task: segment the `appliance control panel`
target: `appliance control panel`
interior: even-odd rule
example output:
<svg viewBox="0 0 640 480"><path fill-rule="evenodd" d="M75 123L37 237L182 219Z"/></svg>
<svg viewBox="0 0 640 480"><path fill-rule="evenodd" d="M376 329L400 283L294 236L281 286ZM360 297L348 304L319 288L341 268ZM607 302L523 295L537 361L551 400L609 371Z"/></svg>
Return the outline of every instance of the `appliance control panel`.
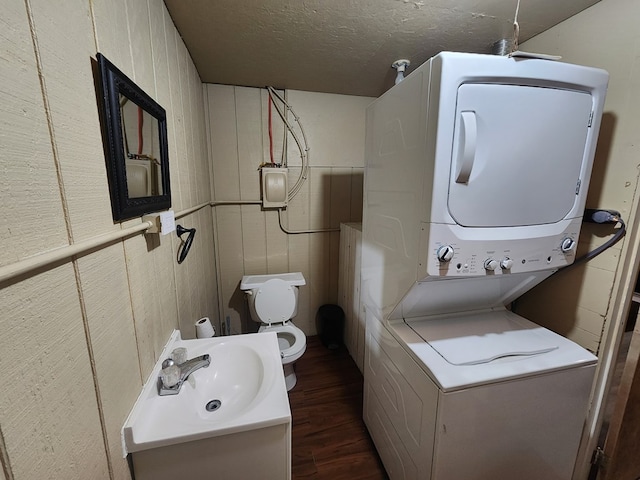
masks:
<svg viewBox="0 0 640 480"><path fill-rule="evenodd" d="M574 262L581 223L581 219L573 219L563 229L556 226L541 225L539 229L523 228L502 228L477 230L441 224L422 224L421 246L418 276L462 277L498 275L558 269Z"/></svg>

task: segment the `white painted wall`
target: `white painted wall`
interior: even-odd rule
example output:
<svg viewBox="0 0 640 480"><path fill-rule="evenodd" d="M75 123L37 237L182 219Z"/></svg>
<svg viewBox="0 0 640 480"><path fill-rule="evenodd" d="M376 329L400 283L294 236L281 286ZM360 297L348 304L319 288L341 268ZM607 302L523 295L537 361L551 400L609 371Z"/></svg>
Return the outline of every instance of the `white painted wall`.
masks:
<svg viewBox="0 0 640 480"><path fill-rule="evenodd" d="M249 320L244 294L238 289L242 275L301 271L308 283L300 289L298 314L294 321L308 336L316 333L315 316L319 306L326 303L337 303L339 228L341 222L361 221L364 156L365 110L372 98L293 91L286 91L287 100L300 119L308 139L310 171L303 188L291 202L283 216L283 224L288 230L337 229L332 233L286 235L279 227L277 211L263 211L260 205L217 206L215 216L221 319L231 318L232 332L254 331L258 325ZM260 200L259 164L270 162L268 132L268 97L265 89L216 85L205 85L207 100L215 201ZM300 172L300 154L290 136L288 141L289 181L292 186ZM276 162L281 161L283 124L273 110L274 157Z"/></svg>
<svg viewBox="0 0 640 480"><path fill-rule="evenodd" d="M46 478L74 479L131 478L120 447L120 429L171 330L180 326L186 332L193 331L193 323L204 314L215 317L217 301L211 210L206 208L179 221L199 229L190 255L180 267L176 264L177 236L163 237L158 246L140 234L80 257L0 285L0 368L6 376L0 402L0 478L23 480ZM0 0L0 177L0 267L29 257L139 223L139 218L115 225L112 219L92 68L96 52L100 51L167 109L173 207L178 212L211 199L206 141L203 92L196 69L161 0L68 1Z"/></svg>
<svg viewBox="0 0 640 480"><path fill-rule="evenodd" d="M610 78L601 130L587 202L587 208L607 208L619 210L630 228L635 228L640 147L639 137L640 121L637 113L640 108L640 33L635 23L640 16L640 3L634 0L603 0L597 4L522 45L521 50L561 55L563 61L603 68L610 72ZM527 317L574 340L595 353L599 350L605 323L611 321L612 304L611 299L615 297L616 283L633 247L621 243L587 264L557 275L548 280L517 302L517 311ZM603 226L585 225L581 234L579 254L600 244L610 236L611 230Z"/></svg>

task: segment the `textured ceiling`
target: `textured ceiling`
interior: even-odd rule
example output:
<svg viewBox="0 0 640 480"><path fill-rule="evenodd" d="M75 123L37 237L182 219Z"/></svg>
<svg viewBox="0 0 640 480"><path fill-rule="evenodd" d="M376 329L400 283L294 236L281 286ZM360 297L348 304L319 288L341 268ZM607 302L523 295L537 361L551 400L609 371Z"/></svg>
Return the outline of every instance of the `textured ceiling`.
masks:
<svg viewBox="0 0 640 480"><path fill-rule="evenodd" d="M165 0L171 16L184 40L203 81L213 83L262 87L269 85L279 88L369 96L378 96L392 85L396 72L390 67L394 60L407 58L415 68L438 52L445 50L490 53L492 45L500 39L512 37L517 0L247 0ZM518 16L520 43L596 3L599 0L521 0Z"/></svg>

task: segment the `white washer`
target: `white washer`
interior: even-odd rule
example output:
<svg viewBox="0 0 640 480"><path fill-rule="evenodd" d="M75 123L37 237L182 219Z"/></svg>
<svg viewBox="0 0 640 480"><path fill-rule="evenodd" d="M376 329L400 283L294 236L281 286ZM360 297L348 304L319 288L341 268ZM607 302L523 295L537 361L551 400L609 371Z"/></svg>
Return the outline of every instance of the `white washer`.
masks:
<svg viewBox="0 0 640 480"><path fill-rule="evenodd" d="M571 478L597 359L578 345L507 310L495 310L417 319L390 324L387 328L426 375L411 376L408 368L400 368L389 383L389 377L368 374L372 386L365 401L373 412L368 418L390 415L389 398L397 399L395 410L401 412L394 423L394 429L403 441L395 442L394 449L407 452L402 466L404 473L389 476L412 478L407 472L412 462L417 466L417 477L441 480L482 480L507 479L530 480L557 480ZM396 358L390 362L383 358L374 368L380 371L408 364ZM433 447L426 449L416 439L432 437ZM421 467L421 457L432 452L432 462ZM392 456L382 451L386 467L393 465ZM384 351L393 340L383 340ZM413 392L434 392L413 397ZM375 432L380 442L384 429ZM410 425L421 425L418 432Z"/></svg>

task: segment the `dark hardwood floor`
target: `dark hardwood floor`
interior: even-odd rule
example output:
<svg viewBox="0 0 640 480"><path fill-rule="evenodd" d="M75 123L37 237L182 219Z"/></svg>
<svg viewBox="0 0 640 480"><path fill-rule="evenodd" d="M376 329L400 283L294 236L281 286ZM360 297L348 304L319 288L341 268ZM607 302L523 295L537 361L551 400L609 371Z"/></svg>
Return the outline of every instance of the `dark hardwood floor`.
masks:
<svg viewBox="0 0 640 480"><path fill-rule="evenodd" d="M363 377L344 347L336 351L326 349L317 336L307 337L307 351L296 364L297 384L289 393L293 421L292 434L292 480L306 479L357 480L388 479L362 418L362 403Z"/></svg>

